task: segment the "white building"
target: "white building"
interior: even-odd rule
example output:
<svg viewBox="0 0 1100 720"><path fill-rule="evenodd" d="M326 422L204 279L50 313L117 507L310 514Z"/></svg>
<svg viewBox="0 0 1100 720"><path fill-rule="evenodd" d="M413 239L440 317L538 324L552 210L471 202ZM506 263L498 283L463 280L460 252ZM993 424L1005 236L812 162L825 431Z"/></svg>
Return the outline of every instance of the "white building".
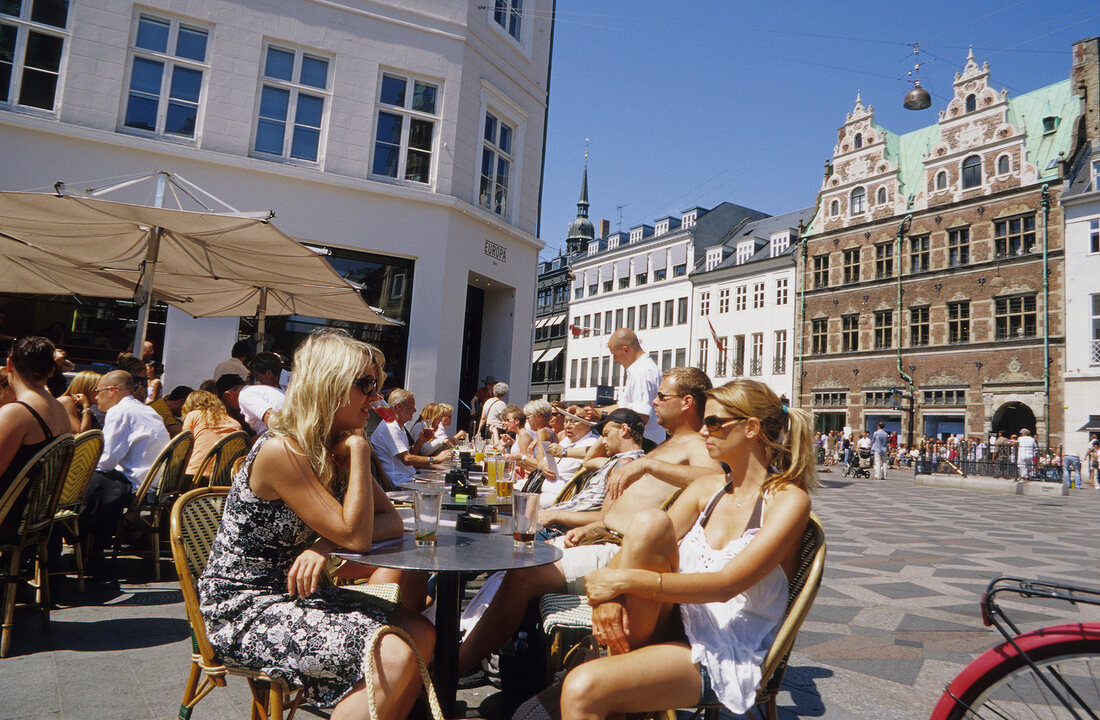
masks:
<svg viewBox="0 0 1100 720"><path fill-rule="evenodd" d="M566 346L565 399L583 403L595 402L597 386L619 388L624 380L621 367L611 360L606 337L619 327L634 329L642 346L662 370L688 364L693 333L691 304L692 288L689 272L701 254L749 221L766 216L762 213L727 202L711 210L695 207L684 211L679 218L662 217L651 226L642 224L589 244L587 255L574 260L571 267L574 277L569 309L570 325L575 329Z"/></svg>
<svg viewBox="0 0 1100 720"><path fill-rule="evenodd" d="M332 263L344 274L367 282L370 300L409 323L399 331L356 330L383 345L398 382L409 385L424 401L468 398L486 373L510 380L518 398L527 395L537 254L542 246L536 235L549 68L552 0L434 1L272 0L262 3L204 0L28 2L0 6L0 21L12 66L8 85L0 88L0 189L45 190L61 179L74 188L157 170L173 171L241 210L275 209L279 229L304 242L335 249ZM167 384L198 384L238 338L237 320L195 320L170 309L163 337ZM9 330L35 333L57 321L81 344L110 313L126 314L125 302L88 319L78 305L5 296ZM270 324L283 350L317 321L296 318Z"/></svg>
<svg viewBox="0 0 1100 720"><path fill-rule="evenodd" d="M1086 141L1074 163L1061 198L1065 221L1065 324L1066 328L1064 434L1065 453L1083 457L1090 437L1100 437L1100 116L1100 101L1095 92L1100 81L1100 40L1093 38L1075 44L1073 73L1076 86L1086 85L1083 131Z"/></svg>
<svg viewBox="0 0 1100 720"><path fill-rule="evenodd" d="M720 244L707 248L692 272L694 319L692 324L691 363L708 374L716 385L745 376L766 383L779 396L793 397L793 370L796 294L795 252L798 242L800 226L811 219L813 208L802 210L751 222Z"/></svg>

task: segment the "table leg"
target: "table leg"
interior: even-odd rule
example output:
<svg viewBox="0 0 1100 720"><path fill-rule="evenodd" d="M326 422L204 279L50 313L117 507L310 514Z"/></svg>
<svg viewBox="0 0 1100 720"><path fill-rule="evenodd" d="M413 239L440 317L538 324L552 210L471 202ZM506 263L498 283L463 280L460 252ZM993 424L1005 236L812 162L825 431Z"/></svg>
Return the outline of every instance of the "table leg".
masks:
<svg viewBox="0 0 1100 720"><path fill-rule="evenodd" d="M441 572L437 574L436 597L437 606L436 617L435 679L440 705L445 715L454 716L457 691L457 672L461 601L461 573Z"/></svg>

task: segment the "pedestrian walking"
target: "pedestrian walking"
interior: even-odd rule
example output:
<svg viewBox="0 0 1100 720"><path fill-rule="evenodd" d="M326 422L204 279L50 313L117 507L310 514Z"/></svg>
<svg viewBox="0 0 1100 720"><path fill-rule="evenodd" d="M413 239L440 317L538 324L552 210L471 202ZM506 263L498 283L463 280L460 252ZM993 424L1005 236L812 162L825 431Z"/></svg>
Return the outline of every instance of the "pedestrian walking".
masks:
<svg viewBox="0 0 1100 720"><path fill-rule="evenodd" d="M874 469L873 476L877 479L885 480L889 453L889 436L884 429L885 423L880 421L871 439L871 451L874 457Z"/></svg>

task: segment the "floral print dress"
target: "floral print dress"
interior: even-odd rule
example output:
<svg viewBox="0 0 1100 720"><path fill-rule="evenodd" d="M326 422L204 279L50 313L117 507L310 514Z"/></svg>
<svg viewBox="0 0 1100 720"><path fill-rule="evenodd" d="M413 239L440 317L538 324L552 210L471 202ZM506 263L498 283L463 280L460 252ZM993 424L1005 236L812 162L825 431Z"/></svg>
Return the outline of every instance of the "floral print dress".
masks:
<svg viewBox="0 0 1100 720"><path fill-rule="evenodd" d="M269 436L257 440L230 489L209 560L198 585L201 610L214 651L224 663L261 671L305 688L305 700L322 707L333 707L364 677L365 650L374 633L387 623L395 606L381 599L322 586L306 600L287 593L287 574L295 558L318 537L282 500L269 501L256 496L249 487L250 470L257 453ZM347 478L336 481L333 492L342 501Z"/></svg>

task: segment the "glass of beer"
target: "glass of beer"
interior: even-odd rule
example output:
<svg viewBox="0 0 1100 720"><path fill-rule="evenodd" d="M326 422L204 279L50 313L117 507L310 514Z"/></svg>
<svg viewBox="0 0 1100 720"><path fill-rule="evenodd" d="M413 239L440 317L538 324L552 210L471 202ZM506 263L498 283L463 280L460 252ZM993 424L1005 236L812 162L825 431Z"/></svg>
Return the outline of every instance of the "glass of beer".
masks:
<svg viewBox="0 0 1100 720"><path fill-rule="evenodd" d="M432 489L417 490L414 493L414 518L415 524L414 533L415 545L419 548L435 547L437 540L438 528L442 507L443 492Z"/></svg>
<svg viewBox="0 0 1100 720"><path fill-rule="evenodd" d="M497 497L506 498L512 496L513 477L515 461L510 461L506 462L502 457L496 457L493 461L495 468L495 485Z"/></svg>
<svg viewBox="0 0 1100 720"><path fill-rule="evenodd" d="M514 547L529 550L534 550L535 536L537 528L537 515L539 507L539 493L516 491L512 496L513 513L512 519Z"/></svg>

